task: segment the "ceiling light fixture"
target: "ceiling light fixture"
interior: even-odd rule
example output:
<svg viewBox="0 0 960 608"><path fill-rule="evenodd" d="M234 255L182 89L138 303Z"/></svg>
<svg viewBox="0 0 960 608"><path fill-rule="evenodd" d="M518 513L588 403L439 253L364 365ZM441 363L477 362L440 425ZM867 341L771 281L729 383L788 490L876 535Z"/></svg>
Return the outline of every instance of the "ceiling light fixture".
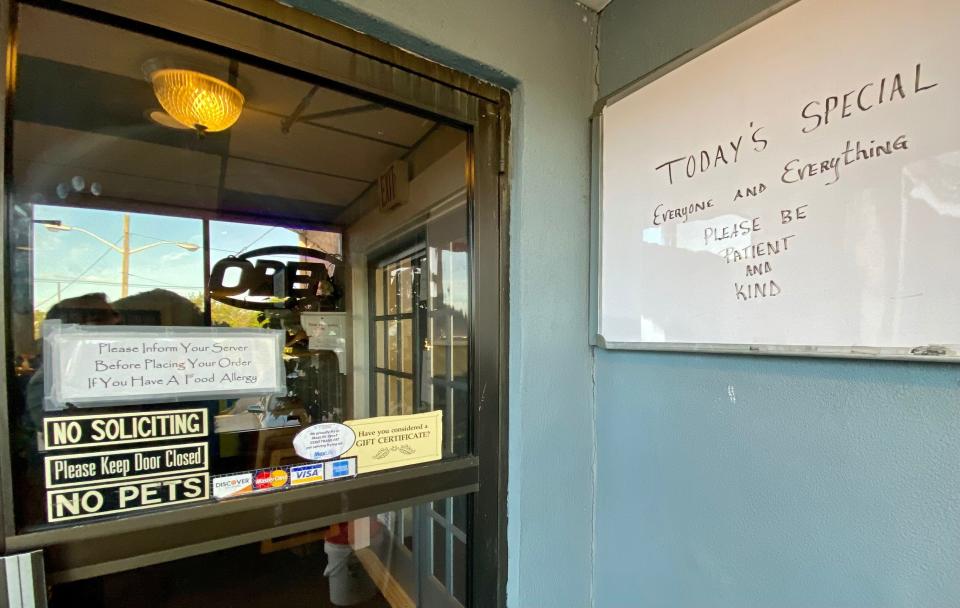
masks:
<svg viewBox="0 0 960 608"><path fill-rule="evenodd" d="M154 71L149 75L155 95L166 113L179 123L194 129L200 134L222 131L229 128L237 121L243 108L244 96L238 89L223 81L195 70L166 68Z"/></svg>
<svg viewBox="0 0 960 608"><path fill-rule="evenodd" d="M178 130L187 130L194 131L193 127L182 124L174 119L162 109L158 108L152 108L144 112L144 117L153 123L166 128Z"/></svg>

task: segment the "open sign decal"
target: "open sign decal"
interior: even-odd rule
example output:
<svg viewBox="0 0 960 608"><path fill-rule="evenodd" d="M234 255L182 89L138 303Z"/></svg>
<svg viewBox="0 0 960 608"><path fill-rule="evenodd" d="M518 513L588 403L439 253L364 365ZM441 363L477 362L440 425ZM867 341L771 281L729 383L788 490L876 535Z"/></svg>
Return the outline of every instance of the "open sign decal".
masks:
<svg viewBox="0 0 960 608"><path fill-rule="evenodd" d="M304 247L280 245L258 249L219 260L212 268L208 288L211 298L229 305L250 310L263 310L281 308L292 308L304 304L317 304L320 308L335 309L343 293L339 283L343 261L339 256ZM280 255L299 256L299 260L283 261L263 257ZM238 269L233 275L238 275L234 284L224 284L230 269Z"/></svg>

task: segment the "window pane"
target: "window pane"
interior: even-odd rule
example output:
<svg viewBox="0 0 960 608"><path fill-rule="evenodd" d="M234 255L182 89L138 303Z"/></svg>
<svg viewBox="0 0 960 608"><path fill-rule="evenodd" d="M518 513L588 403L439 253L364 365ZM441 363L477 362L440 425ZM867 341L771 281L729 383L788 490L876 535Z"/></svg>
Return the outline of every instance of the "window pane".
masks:
<svg viewBox="0 0 960 608"><path fill-rule="evenodd" d="M376 366L381 368L385 367L385 360L384 353L386 337L385 333L386 327L386 321L378 321L374 323L376 327L375 334Z"/></svg>
<svg viewBox="0 0 960 608"><path fill-rule="evenodd" d="M401 379L392 375L388 377L389 394L388 392L389 415L398 415L403 414L403 401L401 383Z"/></svg>
<svg viewBox="0 0 960 608"><path fill-rule="evenodd" d="M374 281L375 285L374 301L375 307L375 314L381 317L384 313L384 299L385 297L384 286L386 279L386 275L383 268L380 268L375 271L375 277Z"/></svg>
<svg viewBox="0 0 960 608"><path fill-rule="evenodd" d="M387 327L388 334L387 339L387 368L394 370L398 370L400 354L399 351L399 329L397 321L389 321Z"/></svg>
<svg viewBox="0 0 960 608"><path fill-rule="evenodd" d="M433 576L439 581L441 585L445 585L446 581L447 551L446 553L447 535L444 527L441 523L434 521L430 521L433 532L433 555Z"/></svg>
<svg viewBox="0 0 960 608"><path fill-rule="evenodd" d="M402 314L409 314L412 310L413 285L412 278L412 270L409 259L405 259L400 263L399 278L399 294L400 308L399 312Z"/></svg>
<svg viewBox="0 0 960 608"><path fill-rule="evenodd" d="M417 345L414 344L413 337L413 321L409 319L400 320L401 348L401 371L408 373L413 373L413 365L414 349Z"/></svg>
<svg viewBox="0 0 960 608"><path fill-rule="evenodd" d="M462 495L453 498L453 523L459 530L464 531L467 529L468 498L466 495Z"/></svg>
<svg viewBox="0 0 960 608"><path fill-rule="evenodd" d="M454 400L450 416L452 427L451 431L452 437L452 449L454 453L459 454L466 452L468 448L470 417L469 399L467 391L463 389L455 389L452 391Z"/></svg>
<svg viewBox="0 0 960 608"><path fill-rule="evenodd" d="M398 293L398 272L396 263L386 266L386 275L387 279L386 288L387 292L386 309L387 314L393 315L398 313L398 303L397 299Z"/></svg>
<svg viewBox="0 0 960 608"><path fill-rule="evenodd" d="M43 320L53 307L55 314L67 310L64 322L92 323L97 321L79 311L95 306L90 297L96 297L120 316L116 322L128 325L203 325L204 287L202 240L202 221L184 218L171 218L158 215L42 205L34 205L32 231L32 268L34 273L32 294L36 320ZM123 265L123 246L129 249L127 269ZM98 242L101 237L109 244Z"/></svg>
<svg viewBox="0 0 960 608"><path fill-rule="evenodd" d="M452 565L453 583L453 589L448 591L452 592L455 599L465 606L467 602L466 595L467 553L467 545L459 540L455 539L453 543L453 561Z"/></svg>
<svg viewBox="0 0 960 608"><path fill-rule="evenodd" d="M441 313L432 317L431 324L432 332L431 345L432 377L439 379L444 379L447 377L451 346L450 341L449 317Z"/></svg>
<svg viewBox="0 0 960 608"><path fill-rule="evenodd" d="M432 391L433 395L433 410L439 410L443 411L443 444L444 454L448 456L454 455L450 419L451 421L451 412L449 408L451 390L445 385L439 384L435 384Z"/></svg>
<svg viewBox="0 0 960 608"><path fill-rule="evenodd" d="M413 403L413 381L408 379L403 379L401 384L402 392L402 397L403 413L410 414L414 412Z"/></svg>
<svg viewBox="0 0 960 608"><path fill-rule="evenodd" d="M466 557L469 539L450 539L449 529L441 522L429 517L429 503L269 539L237 547L84 580L50 585L48 605L52 608L122 608L219 607L272 608L278 606L329 608L356 606L362 608L390 608L396 606L421 606L425 608L447 608L466 604L463 590L467 573ZM416 559L424 551L428 560Z"/></svg>
<svg viewBox="0 0 960 608"><path fill-rule="evenodd" d="M377 406L375 415L387 415L386 394L386 375L377 372L376 377L377 394L376 399Z"/></svg>
<svg viewBox="0 0 960 608"><path fill-rule="evenodd" d="M225 56L27 4L18 12L17 81L11 124L10 178L2 224L9 253L7 331L11 361L7 397L17 532L129 515L91 512L74 521L49 517L47 497L58 491L44 479L44 466L53 455L39 449L38 433L50 419L77 413L109 417L189 408L208 424L192 438L209 448L200 471L207 494L198 500L233 499L234 495L211 497L215 478L289 472L308 461L293 448L296 434L320 422L358 424L372 415L412 414L435 407L444 411L442 456L465 455L469 446L453 441L458 409L451 409L451 385L467 391L469 307L465 132ZM205 344L229 335L265 337L257 364L238 351L205 363L202 373L185 370L189 360L150 362L216 389L181 393L174 387L133 399L131 390L117 390L118 401L64 402L59 409L45 408L44 386L66 372L43 368L42 331L56 321L103 341L113 325L129 331L124 340L202 335ZM211 77L235 84L246 100L234 125L202 136L164 112L143 67L143 57L190 56ZM436 199L417 195L389 214L361 204L343 213L393 162L410 153L417 161L410 165L411 193L436 192L459 182L461 194ZM244 386L263 376L257 365L276 378L270 386L247 391ZM139 452L182 442L175 436L129 448ZM281 129L278 116L289 116L302 102L304 119ZM117 363L83 356L74 366ZM69 455L108 449L99 445L60 452ZM263 491L298 490L272 481ZM67 510L77 509L75 496L60 503ZM400 458L375 465L408 466Z"/></svg>

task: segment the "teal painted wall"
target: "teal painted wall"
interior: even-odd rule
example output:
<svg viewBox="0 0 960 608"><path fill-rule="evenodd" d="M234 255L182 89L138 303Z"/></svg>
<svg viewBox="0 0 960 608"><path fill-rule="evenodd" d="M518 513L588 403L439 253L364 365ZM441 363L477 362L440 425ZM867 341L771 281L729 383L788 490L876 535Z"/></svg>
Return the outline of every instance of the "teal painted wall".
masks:
<svg viewBox="0 0 960 608"><path fill-rule="evenodd" d="M510 420L508 521L508 604L513 607L584 607L590 605L593 489L593 439L592 360L587 341L588 323L586 286L588 279L589 170L589 117L594 99L596 14L568 0L352 0L286 0L291 4L334 20L437 61L513 89L513 154L510 274Z"/></svg>
<svg viewBox="0 0 960 608"><path fill-rule="evenodd" d="M777 608L848 607L871 608L960 606L960 368L952 365L598 351L596 359L597 471L594 591L596 608L644 607ZM600 90L610 93L688 49L702 44L773 3L761 0L615 0L601 15Z"/></svg>

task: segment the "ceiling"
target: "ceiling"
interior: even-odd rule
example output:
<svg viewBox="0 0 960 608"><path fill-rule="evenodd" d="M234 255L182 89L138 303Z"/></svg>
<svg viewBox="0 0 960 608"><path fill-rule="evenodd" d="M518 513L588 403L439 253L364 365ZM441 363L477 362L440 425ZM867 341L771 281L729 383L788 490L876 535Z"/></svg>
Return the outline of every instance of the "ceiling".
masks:
<svg viewBox="0 0 960 608"><path fill-rule="evenodd" d="M25 5L21 15L17 92L14 102L14 175L18 196L46 202L54 200L57 186L77 175L102 185L102 198L215 209L285 205L299 209L322 221L330 221L360 197L395 159L404 158L436 125L430 120L242 63L231 66L227 59L135 33ZM149 60L198 69L222 79L235 81L247 99L239 121L227 131L199 137L191 130L178 130L156 124L146 115L160 108L141 67Z"/></svg>

